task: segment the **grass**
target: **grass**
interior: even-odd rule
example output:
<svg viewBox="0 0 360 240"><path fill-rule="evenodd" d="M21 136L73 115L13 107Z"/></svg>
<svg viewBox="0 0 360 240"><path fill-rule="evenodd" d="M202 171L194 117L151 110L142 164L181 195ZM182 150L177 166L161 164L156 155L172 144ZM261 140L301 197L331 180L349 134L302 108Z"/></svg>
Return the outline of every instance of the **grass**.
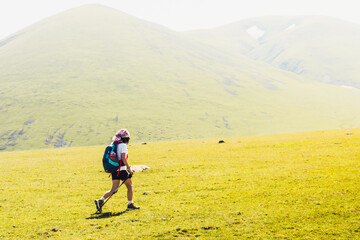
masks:
<svg viewBox="0 0 360 240"><path fill-rule="evenodd" d="M104 206L102 215L95 215L94 199L100 197L110 186L110 181L102 170L100 159L104 146L31 151L5 152L0 153L0 188L3 193L0 198L0 239L52 238L57 239L176 239L355 239L360 237L360 209L358 180L360 176L360 129L353 129L255 137L228 138L223 145L214 140L204 140L156 143L129 146L130 164L146 164L152 169L134 175L134 201L142 207L140 211L125 212L126 204L126 192L124 187Z"/></svg>

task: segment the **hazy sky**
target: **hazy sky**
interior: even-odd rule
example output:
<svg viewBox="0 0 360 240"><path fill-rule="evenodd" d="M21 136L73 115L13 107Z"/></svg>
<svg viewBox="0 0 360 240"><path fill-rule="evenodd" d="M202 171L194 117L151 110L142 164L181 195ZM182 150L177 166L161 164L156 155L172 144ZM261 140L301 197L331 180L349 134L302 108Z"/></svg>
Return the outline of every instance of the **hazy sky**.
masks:
<svg viewBox="0 0 360 240"><path fill-rule="evenodd" d="M160 24L179 31L202 28L208 28L225 24L246 18L277 15L283 16L302 15L316 15L331 16L360 24L359 4L359 0L0 0L0 39L5 37L23 28L49 16L74 7L90 3L98 3L115 8L134 16Z"/></svg>

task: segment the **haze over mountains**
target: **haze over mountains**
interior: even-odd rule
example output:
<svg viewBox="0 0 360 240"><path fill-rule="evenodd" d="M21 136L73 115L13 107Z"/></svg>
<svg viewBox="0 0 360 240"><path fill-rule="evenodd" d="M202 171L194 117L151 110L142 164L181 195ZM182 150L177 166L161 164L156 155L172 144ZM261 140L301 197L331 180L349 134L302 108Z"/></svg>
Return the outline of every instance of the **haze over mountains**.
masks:
<svg viewBox="0 0 360 240"><path fill-rule="evenodd" d="M350 86L360 89L360 74L358 70L360 63L360 25L328 17L306 16L308 17L268 17L246 20L227 25L209 30L195 31L190 32L188 36L194 36L198 39L226 52L235 55L246 55L256 60L263 61L283 70L290 71L316 81L332 84Z"/></svg>
<svg viewBox="0 0 360 240"><path fill-rule="evenodd" d="M359 25L328 18L312 17L252 19L213 29L187 32L176 32L156 24L141 20L116 10L98 5L88 5L72 9L41 21L0 41L0 149L6 150L107 144L115 131L126 126L132 134L132 141L139 142L199 138L206 138L358 127L360 123L360 78L356 68L359 64Z"/></svg>

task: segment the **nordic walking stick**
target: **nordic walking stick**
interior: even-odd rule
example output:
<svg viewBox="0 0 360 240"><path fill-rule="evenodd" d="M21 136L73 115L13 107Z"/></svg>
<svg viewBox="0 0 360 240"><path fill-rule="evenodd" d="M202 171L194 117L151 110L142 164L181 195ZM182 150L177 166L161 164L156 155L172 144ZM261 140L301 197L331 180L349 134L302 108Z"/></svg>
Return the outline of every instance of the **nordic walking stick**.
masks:
<svg viewBox="0 0 360 240"><path fill-rule="evenodd" d="M127 179L130 178L131 174L129 174L127 178L126 177L124 181L123 179L123 181L119 186L106 200L101 206L99 210L97 210L97 212L95 214L99 213L100 215L102 212L102 208L106 203L112 196L113 195L116 193L117 193L118 189L122 186Z"/></svg>

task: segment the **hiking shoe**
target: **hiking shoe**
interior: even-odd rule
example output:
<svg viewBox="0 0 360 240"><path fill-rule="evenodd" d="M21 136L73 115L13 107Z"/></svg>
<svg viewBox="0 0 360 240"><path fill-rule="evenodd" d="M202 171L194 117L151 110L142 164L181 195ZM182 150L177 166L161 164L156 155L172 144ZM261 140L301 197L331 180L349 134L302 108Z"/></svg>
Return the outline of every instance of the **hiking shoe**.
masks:
<svg viewBox="0 0 360 240"><path fill-rule="evenodd" d="M104 201L100 199L96 199L98 200L95 200L95 204L98 211L100 211L102 206L104 202Z"/></svg>
<svg viewBox="0 0 360 240"><path fill-rule="evenodd" d="M140 207L136 207L133 203L129 204L128 203L127 210L127 211L131 210L135 210L140 209Z"/></svg>

